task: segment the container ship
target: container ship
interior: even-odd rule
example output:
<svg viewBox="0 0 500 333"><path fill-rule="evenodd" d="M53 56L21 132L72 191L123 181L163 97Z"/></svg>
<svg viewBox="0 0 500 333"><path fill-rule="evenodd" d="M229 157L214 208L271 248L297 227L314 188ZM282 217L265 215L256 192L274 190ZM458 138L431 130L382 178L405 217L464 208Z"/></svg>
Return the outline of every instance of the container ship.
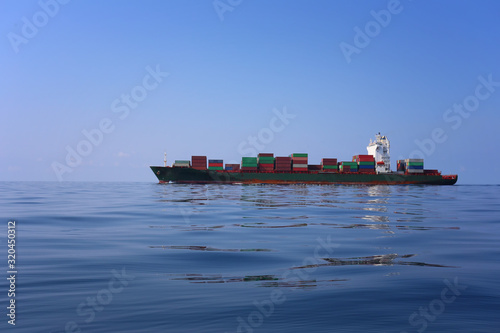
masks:
<svg viewBox="0 0 500 333"><path fill-rule="evenodd" d="M170 166L166 166L166 153L163 166L150 166L160 183L225 183L298 184L382 184L386 185L407 184L451 185L457 183L458 175L443 175L437 170L424 169L424 159L406 159L397 161L397 171L391 171L390 162L390 144L388 138L377 133L374 141L371 140L367 148L368 154L353 156L351 161L340 161L336 158L323 158L320 165L308 164L308 153L294 153L288 156L275 156L271 153L259 153L257 157L242 157L241 164L224 164L222 159L207 159L207 156L192 156L190 160L177 160Z"/></svg>

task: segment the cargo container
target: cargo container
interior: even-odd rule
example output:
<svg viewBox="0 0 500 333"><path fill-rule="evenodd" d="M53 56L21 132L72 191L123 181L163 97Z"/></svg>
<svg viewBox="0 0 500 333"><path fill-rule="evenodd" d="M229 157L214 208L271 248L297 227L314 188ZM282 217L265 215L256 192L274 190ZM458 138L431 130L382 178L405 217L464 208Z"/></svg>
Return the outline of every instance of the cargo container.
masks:
<svg viewBox="0 0 500 333"><path fill-rule="evenodd" d="M323 158L321 161L321 165L337 165L337 159L335 158Z"/></svg>
<svg viewBox="0 0 500 333"><path fill-rule="evenodd" d="M191 158L191 162L192 168L199 170L206 170L207 168L207 156L192 156Z"/></svg>
<svg viewBox="0 0 500 333"><path fill-rule="evenodd" d="M352 159L353 162L368 162L375 161L374 156L370 155L354 155Z"/></svg>
<svg viewBox="0 0 500 333"><path fill-rule="evenodd" d="M407 169L406 172L407 174L418 173L422 173L423 175L424 171L423 169Z"/></svg>
<svg viewBox="0 0 500 333"><path fill-rule="evenodd" d="M261 171L273 171L274 169L274 163L272 164L259 164L258 166L258 170Z"/></svg>
<svg viewBox="0 0 500 333"><path fill-rule="evenodd" d="M375 170L375 166L373 165L358 165L358 169L371 169Z"/></svg>
<svg viewBox="0 0 500 333"><path fill-rule="evenodd" d="M258 164L257 159L257 157L242 157L242 161L241 166L244 167L253 167L257 168Z"/></svg>
<svg viewBox="0 0 500 333"><path fill-rule="evenodd" d="M320 171L322 170L322 166L320 165L308 165L308 170L311 171Z"/></svg>
<svg viewBox="0 0 500 333"><path fill-rule="evenodd" d="M228 171L239 171L240 169L240 164L226 164L225 166L225 170Z"/></svg>
<svg viewBox="0 0 500 333"><path fill-rule="evenodd" d="M174 164L172 165L175 167L190 167L191 165L190 166L190 161L188 160L175 160Z"/></svg>
<svg viewBox="0 0 500 333"><path fill-rule="evenodd" d="M291 172L292 166L292 158L290 157L275 157L275 168L274 170L278 172Z"/></svg>
<svg viewBox="0 0 500 333"><path fill-rule="evenodd" d="M256 171L254 172L258 171L258 168L256 167L248 167L242 166L240 169L240 171Z"/></svg>

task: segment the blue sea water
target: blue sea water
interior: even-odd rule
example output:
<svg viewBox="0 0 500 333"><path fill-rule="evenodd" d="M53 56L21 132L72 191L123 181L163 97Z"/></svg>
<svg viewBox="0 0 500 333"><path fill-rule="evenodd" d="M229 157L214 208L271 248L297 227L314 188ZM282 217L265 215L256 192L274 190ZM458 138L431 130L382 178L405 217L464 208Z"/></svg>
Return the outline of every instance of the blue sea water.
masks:
<svg viewBox="0 0 500 333"><path fill-rule="evenodd" d="M16 221L16 326L8 324L8 282L5 277L0 284L1 332L423 332L500 332L500 186L430 186L192 185L146 183L27 182L0 182L2 270L7 278L7 221Z"/></svg>

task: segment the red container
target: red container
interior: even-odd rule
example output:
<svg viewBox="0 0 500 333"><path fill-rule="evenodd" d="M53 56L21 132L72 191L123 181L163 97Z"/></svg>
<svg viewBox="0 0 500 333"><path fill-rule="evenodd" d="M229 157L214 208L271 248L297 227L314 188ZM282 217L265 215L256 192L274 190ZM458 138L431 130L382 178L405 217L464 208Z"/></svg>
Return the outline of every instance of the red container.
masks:
<svg viewBox="0 0 500 333"><path fill-rule="evenodd" d="M223 163L209 163L209 167L223 167Z"/></svg>
<svg viewBox="0 0 500 333"><path fill-rule="evenodd" d="M321 165L337 165L337 159L335 158L323 158L321 162Z"/></svg>
<svg viewBox="0 0 500 333"><path fill-rule="evenodd" d="M257 167L242 167L241 166L240 171L257 171Z"/></svg>
<svg viewBox="0 0 500 333"><path fill-rule="evenodd" d="M293 171L300 171L298 172L308 171L308 168L293 168Z"/></svg>
<svg viewBox="0 0 500 333"><path fill-rule="evenodd" d="M240 170L240 164L226 164L226 167L230 167L233 169L231 170L229 171L236 171Z"/></svg>
<svg viewBox="0 0 500 333"><path fill-rule="evenodd" d="M338 172L338 170L336 169L323 169L322 172L339 173Z"/></svg>
<svg viewBox="0 0 500 333"><path fill-rule="evenodd" d="M322 169L321 166L322 165L308 165L308 170L313 171L320 171Z"/></svg>
<svg viewBox="0 0 500 333"><path fill-rule="evenodd" d="M206 170L207 168L207 156L192 156L191 161L191 165L193 169L202 170Z"/></svg>
<svg viewBox="0 0 500 333"><path fill-rule="evenodd" d="M307 164L308 162L308 158L304 157L293 157L292 160L294 164Z"/></svg>
<svg viewBox="0 0 500 333"><path fill-rule="evenodd" d="M354 155L352 161L357 162L369 162L374 161L374 157L371 155Z"/></svg>
<svg viewBox="0 0 500 333"><path fill-rule="evenodd" d="M260 153L259 152L258 157L274 157L274 154L272 153Z"/></svg>

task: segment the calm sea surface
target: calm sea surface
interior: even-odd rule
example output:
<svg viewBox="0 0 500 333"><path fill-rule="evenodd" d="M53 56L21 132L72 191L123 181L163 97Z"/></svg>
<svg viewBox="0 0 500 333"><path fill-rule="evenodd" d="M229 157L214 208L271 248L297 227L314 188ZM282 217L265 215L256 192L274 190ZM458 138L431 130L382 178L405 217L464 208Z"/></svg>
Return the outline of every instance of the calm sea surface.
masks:
<svg viewBox="0 0 500 333"><path fill-rule="evenodd" d="M426 186L188 185L145 183L0 182L2 277L0 285L1 332L500 332L500 186ZM16 326L8 324L7 224L16 220Z"/></svg>

